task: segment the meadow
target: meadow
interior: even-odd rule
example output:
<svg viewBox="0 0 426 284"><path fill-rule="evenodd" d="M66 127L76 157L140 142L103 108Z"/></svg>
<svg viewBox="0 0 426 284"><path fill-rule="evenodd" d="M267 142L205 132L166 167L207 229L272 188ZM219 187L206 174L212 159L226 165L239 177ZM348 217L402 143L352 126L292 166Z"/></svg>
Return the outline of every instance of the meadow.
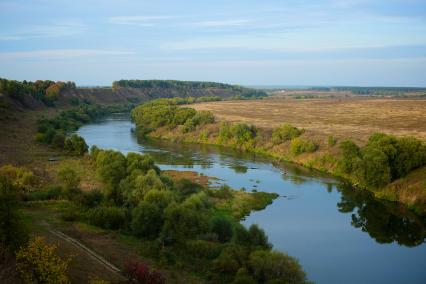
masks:
<svg viewBox="0 0 426 284"><path fill-rule="evenodd" d="M371 133L380 132L401 136L413 136L426 142L426 100L416 99L370 98L340 98L314 99L308 99L302 100L298 99L270 98L261 100L239 101L226 101L192 104L193 109L211 111L218 119L233 122L244 122L264 128L272 128L277 127L286 122L300 128L304 128L314 136L325 136L332 135L338 138L348 138L361 143L366 142Z"/></svg>

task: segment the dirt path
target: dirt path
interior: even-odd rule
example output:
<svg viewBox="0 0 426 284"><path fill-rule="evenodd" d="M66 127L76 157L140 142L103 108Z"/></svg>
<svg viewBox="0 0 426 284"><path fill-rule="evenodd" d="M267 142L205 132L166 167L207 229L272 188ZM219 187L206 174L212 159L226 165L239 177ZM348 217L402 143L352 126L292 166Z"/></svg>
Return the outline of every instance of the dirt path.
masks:
<svg viewBox="0 0 426 284"><path fill-rule="evenodd" d="M62 239L72 244L76 247L82 250L93 259L95 260L104 266L104 267L118 275L124 278L122 274L121 275L121 270L98 254L87 247L80 242L70 237L59 231L49 228L48 227L48 231L53 234Z"/></svg>

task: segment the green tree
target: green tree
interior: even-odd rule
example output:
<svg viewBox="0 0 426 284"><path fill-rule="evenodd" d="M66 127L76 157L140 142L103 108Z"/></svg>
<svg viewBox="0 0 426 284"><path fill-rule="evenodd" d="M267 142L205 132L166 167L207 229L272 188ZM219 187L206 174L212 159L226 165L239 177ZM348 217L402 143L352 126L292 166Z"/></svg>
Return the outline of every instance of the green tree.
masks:
<svg viewBox="0 0 426 284"><path fill-rule="evenodd" d="M222 216L218 215L220 216L215 216L212 220L211 230L212 232L217 234L218 236L218 240L223 243L227 242L231 240L233 236L233 227L231 221L226 217Z"/></svg>
<svg viewBox="0 0 426 284"><path fill-rule="evenodd" d="M248 269L256 280L262 283L270 281L277 281L277 283L306 283L306 276L297 260L285 254L279 252L265 251L253 251L250 255L248 263Z"/></svg>
<svg viewBox="0 0 426 284"><path fill-rule="evenodd" d="M126 175L127 162L125 156L119 152L114 151L110 150L103 151L99 151L97 155L96 162L97 172L103 181L104 182L114 187L118 186L119 183Z"/></svg>
<svg viewBox="0 0 426 284"><path fill-rule="evenodd" d="M71 154L81 156L85 154L88 150L88 146L83 138L75 134L65 140L64 149L68 151Z"/></svg>
<svg viewBox="0 0 426 284"><path fill-rule="evenodd" d="M62 184L65 189L65 190L69 191L70 190L77 189L79 185L80 181L80 178L75 170L67 166L62 166L58 171L58 178Z"/></svg>
<svg viewBox="0 0 426 284"><path fill-rule="evenodd" d="M149 238L153 238L157 237L161 229L162 225L162 210L154 204L149 203L143 200L132 212L132 219L131 226L133 234L139 237Z"/></svg>
<svg viewBox="0 0 426 284"><path fill-rule="evenodd" d="M273 246L269 243L268 238L263 229L259 228L260 227L256 224L252 224L249 228L248 233L249 233L250 241L251 246L255 247L259 247L265 249L271 249L272 247Z"/></svg>
<svg viewBox="0 0 426 284"><path fill-rule="evenodd" d="M182 241L191 238L208 231L208 219L205 212L186 206L182 204L171 203L164 211L164 225L162 230L162 234L164 239L170 241Z"/></svg>

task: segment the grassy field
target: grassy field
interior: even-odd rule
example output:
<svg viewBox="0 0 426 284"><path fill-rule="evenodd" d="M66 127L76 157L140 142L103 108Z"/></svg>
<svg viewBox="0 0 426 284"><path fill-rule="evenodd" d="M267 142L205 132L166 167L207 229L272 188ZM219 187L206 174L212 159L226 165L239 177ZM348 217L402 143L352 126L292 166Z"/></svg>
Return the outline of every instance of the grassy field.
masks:
<svg viewBox="0 0 426 284"><path fill-rule="evenodd" d="M402 99L371 99L367 98L313 99L303 100L276 98L247 101L227 101L195 104L190 106L198 110L210 110L220 119L235 122L247 122L260 127L269 128L276 127L285 122L290 123L300 128L304 128L314 136L325 136L332 135L339 139L344 138L350 138L358 142L365 142L370 134L376 132L390 133L399 136L410 135L426 141L426 100Z"/></svg>

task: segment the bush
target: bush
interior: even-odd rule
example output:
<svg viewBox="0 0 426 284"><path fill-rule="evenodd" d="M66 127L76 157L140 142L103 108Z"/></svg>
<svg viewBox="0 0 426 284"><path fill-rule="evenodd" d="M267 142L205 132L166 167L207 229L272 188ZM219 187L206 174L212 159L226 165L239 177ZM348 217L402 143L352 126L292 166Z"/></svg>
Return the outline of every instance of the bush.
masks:
<svg viewBox="0 0 426 284"><path fill-rule="evenodd" d="M125 228L127 221L129 217L126 209L117 207L110 207L102 206L89 210L87 218L90 224L106 229L116 230Z"/></svg>
<svg viewBox="0 0 426 284"><path fill-rule="evenodd" d="M255 224L252 224L247 230L242 224L235 224L235 234L234 243L249 247L253 249L261 249L270 250L272 247L268 240L268 238L264 231Z"/></svg>
<svg viewBox="0 0 426 284"><path fill-rule="evenodd" d="M131 261L125 264L125 273L127 274L129 282L132 283L135 281L141 284L162 284L166 282L163 274L159 270L155 270L151 269L147 263L135 261Z"/></svg>
<svg viewBox="0 0 426 284"><path fill-rule="evenodd" d="M287 123L285 123L278 128L274 129L272 133L272 142L275 144L280 144L286 141L299 137L304 131L303 129L299 129Z"/></svg>
<svg viewBox="0 0 426 284"><path fill-rule="evenodd" d="M255 279L261 283L264 283L270 281L277 281L277 283L306 283L306 276L299 264L297 260L285 254L279 252L263 251L255 251L250 254L248 265L248 269Z"/></svg>
<svg viewBox="0 0 426 284"><path fill-rule="evenodd" d="M213 261L213 266L215 270L221 273L225 273L234 274L242 267L243 267L248 257L248 251L245 247L237 245L230 245L224 248L218 258Z"/></svg>
<svg viewBox="0 0 426 284"><path fill-rule="evenodd" d="M233 227L231 222L227 217L221 216L216 216L212 219L211 230L212 232L217 234L218 238L219 241L223 243L227 242L231 240L233 235Z"/></svg>
<svg viewBox="0 0 426 284"><path fill-rule="evenodd" d="M171 242L176 241L182 241L196 236L204 233L208 231L208 219L205 212L199 210L194 207L183 204L172 203L164 210L164 224L162 232L163 238Z"/></svg>
<svg viewBox="0 0 426 284"><path fill-rule="evenodd" d="M156 238L160 231L163 223L162 220L163 218L161 209L155 205L144 201L142 201L132 212L132 218L131 227L133 234L139 237L150 238Z"/></svg>
<svg viewBox="0 0 426 284"><path fill-rule="evenodd" d="M18 189L28 191L37 184L38 179L37 178L32 172L24 168L20 167L15 167L11 165L6 165L0 168L0 176L4 177Z"/></svg>
<svg viewBox="0 0 426 284"><path fill-rule="evenodd" d="M233 138L236 144L241 146L245 146L248 148L252 147L254 143L254 141L253 141L257 134L257 129L252 125L248 125L244 123L238 123L233 125L232 125L230 130Z"/></svg>
<svg viewBox="0 0 426 284"><path fill-rule="evenodd" d="M62 184L65 190L67 191L78 188L80 182L80 178L76 172L76 171L69 167L65 166L62 166L58 171L58 178Z"/></svg>
<svg viewBox="0 0 426 284"><path fill-rule="evenodd" d="M18 272L23 281L27 283L70 283L70 282L67 276L68 262L59 258L56 253L56 246L51 246L45 243L41 237L37 237L26 246L22 248L16 255L17 269Z"/></svg>
<svg viewBox="0 0 426 284"><path fill-rule="evenodd" d="M293 155L299 155L306 152L313 152L317 150L317 145L315 144L311 141L299 138L296 138L292 140L290 146L290 150Z"/></svg>
<svg viewBox="0 0 426 284"><path fill-rule="evenodd" d="M119 152L114 151L110 150L100 151L97 155L96 160L97 174L101 177L102 181L106 183L111 186L116 187L119 183L126 175L127 166L127 162L125 156Z"/></svg>
<svg viewBox="0 0 426 284"><path fill-rule="evenodd" d="M360 159L360 148L353 142L349 140L347 140L340 143L340 148L342 152L342 157L339 163L339 166L341 170L345 173L351 173L356 167L356 166Z"/></svg>
<svg viewBox="0 0 426 284"><path fill-rule="evenodd" d="M83 138L75 134L65 140L64 149L70 153L70 154L80 156L84 155L88 150L88 146Z"/></svg>

